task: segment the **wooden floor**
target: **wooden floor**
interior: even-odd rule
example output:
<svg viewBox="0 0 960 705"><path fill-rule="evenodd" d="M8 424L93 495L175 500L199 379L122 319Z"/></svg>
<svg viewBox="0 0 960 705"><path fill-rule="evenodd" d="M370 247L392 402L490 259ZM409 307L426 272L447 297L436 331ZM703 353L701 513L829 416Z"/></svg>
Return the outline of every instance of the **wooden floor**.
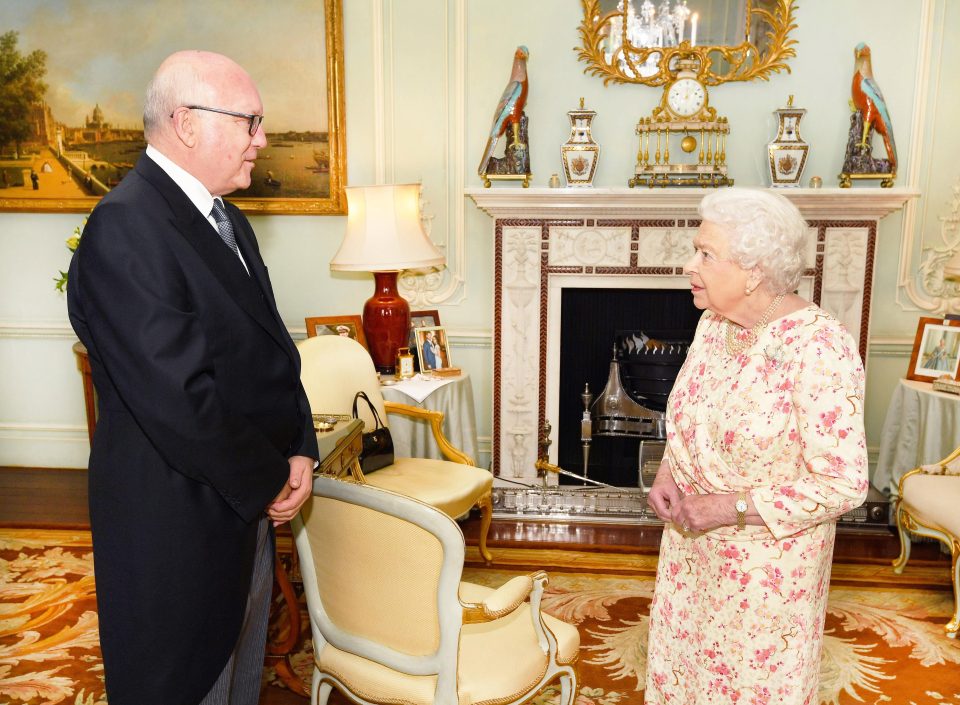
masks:
<svg viewBox="0 0 960 705"><path fill-rule="evenodd" d="M15 527L75 528L90 526L87 502L87 470L66 469L0 467L0 527ZM492 525L488 539L489 547L544 548L630 553L657 553L661 532L658 527L591 523L567 523L532 521L497 520ZM855 527L840 527L835 549L835 560L847 562L880 563L894 559L899 554L899 543L895 531L875 530L856 531ZM911 565L919 561L950 562L935 542L914 543L911 554ZM461 524L468 544L477 544L480 522L474 514Z"/></svg>

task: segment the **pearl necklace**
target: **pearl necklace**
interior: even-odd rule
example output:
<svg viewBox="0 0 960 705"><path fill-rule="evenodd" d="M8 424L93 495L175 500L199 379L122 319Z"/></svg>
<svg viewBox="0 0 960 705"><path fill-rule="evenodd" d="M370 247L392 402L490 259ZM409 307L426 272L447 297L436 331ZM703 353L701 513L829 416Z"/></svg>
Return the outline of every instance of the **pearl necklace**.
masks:
<svg viewBox="0 0 960 705"><path fill-rule="evenodd" d="M728 354L735 357L755 344L758 339L760 333L767 324L770 318L783 299L785 294L778 294L761 316L753 328L745 331L745 335L738 337L736 329L744 330L726 318L726 325L725 346Z"/></svg>

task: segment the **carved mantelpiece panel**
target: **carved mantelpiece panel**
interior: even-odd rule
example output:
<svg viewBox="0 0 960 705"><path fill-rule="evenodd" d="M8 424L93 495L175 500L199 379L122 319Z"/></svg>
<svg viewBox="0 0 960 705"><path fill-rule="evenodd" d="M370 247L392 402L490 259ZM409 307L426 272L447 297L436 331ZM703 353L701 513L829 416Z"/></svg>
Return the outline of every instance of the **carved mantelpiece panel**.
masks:
<svg viewBox="0 0 960 705"><path fill-rule="evenodd" d="M526 482L534 482L540 430L546 420L556 429L558 416L560 291L568 287L688 288L682 267L692 252L691 240L700 222L695 208L705 193L700 190L645 190L605 189L589 190L545 189L475 190L466 193L494 219L495 261L493 466L496 474ZM898 209L916 193L905 189L861 190L796 190L784 193L799 206L811 227L806 270L798 290L843 321L859 344L862 357L866 355L878 219Z"/></svg>

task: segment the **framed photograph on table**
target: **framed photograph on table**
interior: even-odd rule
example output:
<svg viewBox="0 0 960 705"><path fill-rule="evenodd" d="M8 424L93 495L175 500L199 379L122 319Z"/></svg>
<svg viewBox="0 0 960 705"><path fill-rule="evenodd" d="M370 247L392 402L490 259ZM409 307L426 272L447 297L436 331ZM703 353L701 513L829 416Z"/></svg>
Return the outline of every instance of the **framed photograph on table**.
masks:
<svg viewBox="0 0 960 705"><path fill-rule="evenodd" d="M922 317L919 322L907 375L907 379L930 382L944 375L957 379L960 360L960 320L945 320L940 318Z"/></svg>
<svg viewBox="0 0 960 705"><path fill-rule="evenodd" d="M436 327L441 325L438 310L422 310L420 311L411 311L411 328Z"/></svg>
<svg viewBox="0 0 960 705"><path fill-rule="evenodd" d="M445 329L441 326L414 328L416 348L420 362L421 371L427 371L452 367L448 341Z"/></svg>
<svg viewBox="0 0 960 705"><path fill-rule="evenodd" d="M411 325L409 339L409 346L414 356L414 363L416 371L423 371L420 362L420 358L421 352L418 348L415 332L418 328L436 327L441 325L438 310L421 310L419 311L411 311Z"/></svg>
<svg viewBox="0 0 960 705"><path fill-rule="evenodd" d="M312 337L322 335L338 335L356 340L366 349L367 345L363 330L361 317L356 315L346 315L344 316L310 317L305 318L307 336Z"/></svg>

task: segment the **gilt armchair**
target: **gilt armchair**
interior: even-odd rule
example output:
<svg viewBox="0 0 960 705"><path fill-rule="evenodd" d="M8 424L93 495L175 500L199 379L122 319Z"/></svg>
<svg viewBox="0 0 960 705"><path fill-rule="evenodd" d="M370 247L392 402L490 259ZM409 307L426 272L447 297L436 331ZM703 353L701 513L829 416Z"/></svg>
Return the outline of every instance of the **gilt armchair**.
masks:
<svg viewBox="0 0 960 705"><path fill-rule="evenodd" d="M512 578L497 590L461 581L465 550L462 531L448 515L417 500L349 480L321 476L314 479L313 494L292 524L302 574L313 639L312 705L325 705L334 687L356 704L452 705L486 703L505 705L528 702L553 681L560 681L560 705L572 705L576 693L579 637L576 627L541 613L540 604L547 577L543 572Z"/></svg>
<svg viewBox="0 0 960 705"><path fill-rule="evenodd" d="M947 546L952 556L951 573L954 597L954 612L952 618L944 627L948 637L955 638L960 627L960 510L960 447L940 462L919 467L903 475L899 482L899 496L896 503L895 514L901 545L900 555L893 563L896 574L901 574L910 556L911 534L938 539Z"/></svg>
<svg viewBox="0 0 960 705"><path fill-rule="evenodd" d="M429 422L438 445L446 460L396 457L394 463L366 476L355 470L358 481L414 498L439 509L454 519L466 514L475 506L481 510L479 550L486 563L492 562L492 555L486 545L492 518L492 473L475 466L474 460L453 446L446 438L442 429L443 413L383 400L373 361L362 345L347 337L328 335L307 338L298 344L302 362L301 380L314 413L333 414L350 414L356 392L365 391L385 424L389 425L389 414L402 414ZM373 418L365 404L359 404L358 411L367 428L373 428Z"/></svg>

